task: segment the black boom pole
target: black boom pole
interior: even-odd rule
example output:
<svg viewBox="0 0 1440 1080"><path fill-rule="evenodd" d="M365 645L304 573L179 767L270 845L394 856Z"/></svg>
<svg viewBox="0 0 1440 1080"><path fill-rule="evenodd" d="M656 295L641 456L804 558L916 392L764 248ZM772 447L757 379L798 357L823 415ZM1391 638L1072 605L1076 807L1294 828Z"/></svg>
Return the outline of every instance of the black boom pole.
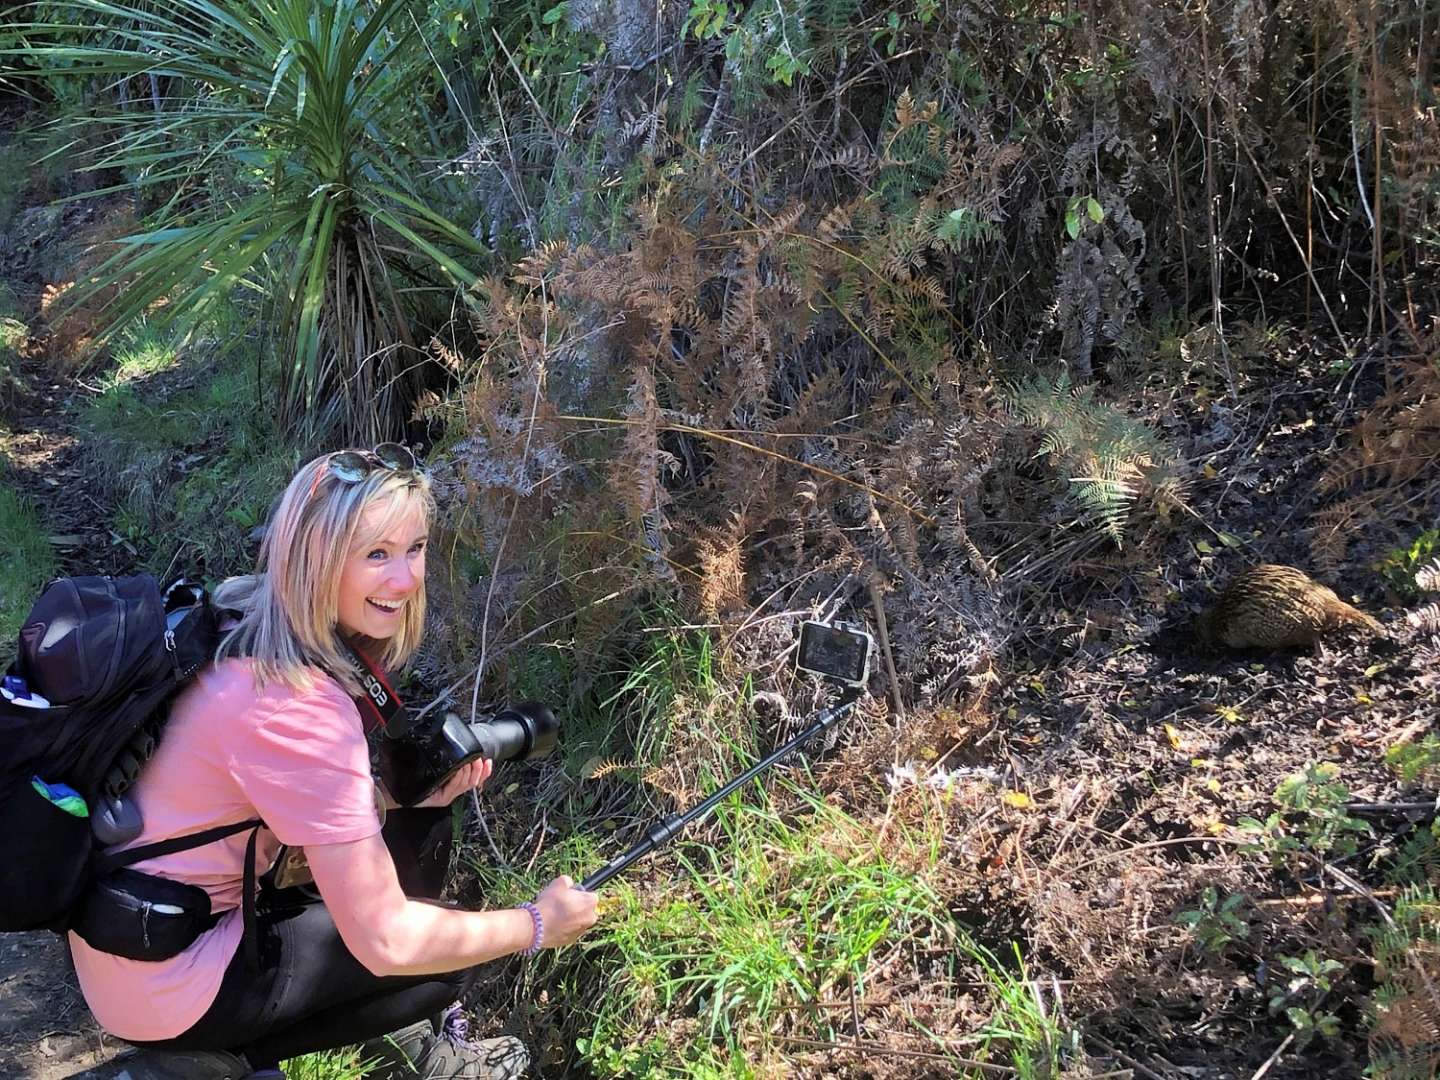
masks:
<svg viewBox="0 0 1440 1080"><path fill-rule="evenodd" d="M857 700L861 691L857 689L847 689L846 696L838 703L820 714L810 726L702 802L680 814L669 816L652 823L643 839L581 883L580 888L593 891L649 853L669 842L689 824L705 817L726 797L767 769L790 754L808 739L832 726Z"/></svg>

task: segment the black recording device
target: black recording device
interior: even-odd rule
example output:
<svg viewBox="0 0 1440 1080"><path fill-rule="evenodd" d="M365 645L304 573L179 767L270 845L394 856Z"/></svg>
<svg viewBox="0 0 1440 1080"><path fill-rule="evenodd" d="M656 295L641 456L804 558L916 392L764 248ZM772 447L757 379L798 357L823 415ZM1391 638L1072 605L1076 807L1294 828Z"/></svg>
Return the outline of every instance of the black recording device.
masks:
<svg viewBox="0 0 1440 1080"><path fill-rule="evenodd" d="M802 624L795 666L842 685L838 701L820 713L808 727L698 804L680 813L667 816L652 823L641 840L582 881L580 888L593 891L645 856L674 839L688 825L704 818L725 799L775 764L789 756L810 738L834 725L858 700L866 685L874 643L870 634L851 624L808 621Z"/></svg>
<svg viewBox="0 0 1440 1080"><path fill-rule="evenodd" d="M505 708L485 721L469 723L453 712L413 723L402 733L393 733L389 727L380 743L379 766L381 780L392 797L404 807L416 804L439 788L456 770L481 757L497 762L532 759L546 755L556 746L560 724L552 710L539 702L527 702Z"/></svg>
<svg viewBox="0 0 1440 1080"><path fill-rule="evenodd" d="M850 624L841 622L829 623L807 621L802 624L796 664L799 668L855 688L863 687L868 679L870 658L873 651L873 640L870 634Z"/></svg>

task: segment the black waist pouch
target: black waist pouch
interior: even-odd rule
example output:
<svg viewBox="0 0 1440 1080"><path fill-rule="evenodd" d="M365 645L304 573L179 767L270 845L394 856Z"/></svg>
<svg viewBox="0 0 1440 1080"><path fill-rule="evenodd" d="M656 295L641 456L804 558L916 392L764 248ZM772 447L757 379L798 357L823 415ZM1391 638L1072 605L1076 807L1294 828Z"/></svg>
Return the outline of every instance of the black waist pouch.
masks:
<svg viewBox="0 0 1440 1080"><path fill-rule="evenodd" d="M97 950L135 960L157 961L171 958L190 946L202 933L215 926L221 916L212 913L209 895L200 887L123 868L114 871L94 882L81 904L72 928L82 940Z"/></svg>

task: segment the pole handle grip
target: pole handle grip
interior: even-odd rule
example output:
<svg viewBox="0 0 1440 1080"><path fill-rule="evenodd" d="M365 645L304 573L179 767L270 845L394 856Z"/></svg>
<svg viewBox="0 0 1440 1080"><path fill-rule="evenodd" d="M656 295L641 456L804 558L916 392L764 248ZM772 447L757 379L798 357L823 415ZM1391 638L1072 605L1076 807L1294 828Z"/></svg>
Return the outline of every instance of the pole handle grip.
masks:
<svg viewBox="0 0 1440 1080"><path fill-rule="evenodd" d="M671 815L651 824L645 837L605 866L582 881L579 887L587 891L593 891L627 868L645 855L667 843L682 831L687 821L680 815Z"/></svg>
<svg viewBox="0 0 1440 1080"><path fill-rule="evenodd" d="M581 882L580 888L593 891L645 855L673 839L687 824L705 817L726 797L779 761L791 754L808 739L833 725L858 699L860 691L852 687L841 700L820 714L810 726L700 803L682 813L661 819L650 826L644 839Z"/></svg>
<svg viewBox="0 0 1440 1080"><path fill-rule="evenodd" d="M619 857L603 868L584 879L579 885L580 889L591 892L595 891L619 873L626 867L623 857Z"/></svg>

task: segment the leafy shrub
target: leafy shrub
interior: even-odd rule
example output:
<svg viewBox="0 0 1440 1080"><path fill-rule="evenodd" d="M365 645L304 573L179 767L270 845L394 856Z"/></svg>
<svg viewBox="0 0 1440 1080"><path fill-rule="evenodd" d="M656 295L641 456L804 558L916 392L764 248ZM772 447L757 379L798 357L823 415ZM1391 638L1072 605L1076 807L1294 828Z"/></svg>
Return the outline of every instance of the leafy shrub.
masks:
<svg viewBox="0 0 1440 1080"><path fill-rule="evenodd" d="M1440 529L1428 529L1418 533L1409 544L1392 549L1374 567L1398 594L1407 599L1414 599L1429 591L1425 571L1430 563L1440 555Z"/></svg>
<svg viewBox="0 0 1440 1080"><path fill-rule="evenodd" d="M1240 915L1247 898L1241 893L1231 893L1222 900L1214 886L1208 886L1203 890L1198 908L1181 912L1176 917L1177 923L1188 928L1200 949L1209 953L1219 953L1230 943L1247 939L1249 935L1249 925Z"/></svg>
<svg viewBox="0 0 1440 1080"><path fill-rule="evenodd" d="M1252 817L1242 817L1239 821L1240 829L1258 836L1253 848L1278 859L1291 852L1308 852L1322 857L1354 855L1358 848L1358 839L1374 832L1368 822L1350 816L1344 809L1350 797L1349 789L1337 779L1339 770L1333 763L1308 764L1302 772L1291 775L1277 786L1272 799L1281 808L1270 814L1263 823Z"/></svg>
<svg viewBox="0 0 1440 1080"><path fill-rule="evenodd" d="M1302 956L1280 956L1280 966L1290 974L1273 988L1270 995L1269 1010L1272 1015L1283 1013L1293 1026L1296 1046L1302 1050L1315 1037L1332 1037L1339 1032L1339 1016L1322 1008L1323 1001L1333 988L1332 976L1344 970L1344 965L1335 959L1318 955L1314 950L1307 950Z"/></svg>

